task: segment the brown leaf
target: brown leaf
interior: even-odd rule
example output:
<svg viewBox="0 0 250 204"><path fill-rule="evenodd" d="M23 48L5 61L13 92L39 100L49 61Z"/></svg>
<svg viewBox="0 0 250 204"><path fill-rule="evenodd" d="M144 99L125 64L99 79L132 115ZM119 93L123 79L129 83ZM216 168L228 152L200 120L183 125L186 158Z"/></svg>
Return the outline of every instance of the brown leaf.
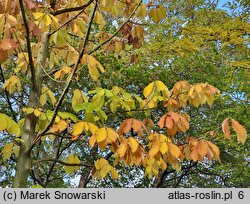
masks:
<svg viewBox="0 0 250 204"><path fill-rule="evenodd" d="M232 119L232 127L235 132L236 132L237 136L237 141L241 142L243 144L245 143L247 136L247 132L245 128L238 122L236 120Z"/></svg>
<svg viewBox="0 0 250 204"><path fill-rule="evenodd" d="M222 129L224 134L227 139L231 140L231 137L229 125L229 118L226 118L222 123Z"/></svg>

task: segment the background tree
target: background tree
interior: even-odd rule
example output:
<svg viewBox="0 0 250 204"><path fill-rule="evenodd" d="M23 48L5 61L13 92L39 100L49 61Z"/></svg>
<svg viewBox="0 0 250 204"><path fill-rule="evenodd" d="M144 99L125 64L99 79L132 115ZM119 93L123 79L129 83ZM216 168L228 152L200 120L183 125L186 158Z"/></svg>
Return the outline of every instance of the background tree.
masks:
<svg viewBox="0 0 250 204"><path fill-rule="evenodd" d="M218 9L216 2L198 1L152 1L145 3L139 0L129 1L104 0L48 1L13 1L3 0L0 5L0 29L1 33L0 48L1 74L2 81L0 126L1 134L1 186L25 187L36 185L44 187L67 187L80 178L79 187L91 186L118 187L130 186L145 187L194 187L249 186L244 180L249 178L249 139L245 144L247 132L243 126L250 127L247 112L249 104L249 85L245 82L249 81L249 15L246 2L241 1L228 5L227 11Z"/></svg>

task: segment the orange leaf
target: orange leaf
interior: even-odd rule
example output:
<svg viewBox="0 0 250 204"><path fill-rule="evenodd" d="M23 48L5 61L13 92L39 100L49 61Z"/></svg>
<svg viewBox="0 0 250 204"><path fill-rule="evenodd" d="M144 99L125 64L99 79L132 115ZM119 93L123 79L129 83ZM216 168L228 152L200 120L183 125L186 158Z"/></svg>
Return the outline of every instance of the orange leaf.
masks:
<svg viewBox="0 0 250 204"><path fill-rule="evenodd" d="M159 127L161 128L165 127L165 123L167 116L167 114L166 114L162 116L158 122Z"/></svg>
<svg viewBox="0 0 250 204"><path fill-rule="evenodd" d="M197 161L199 159L199 155L197 150L195 150L190 153L190 157L193 161Z"/></svg>
<svg viewBox="0 0 250 204"><path fill-rule="evenodd" d="M245 128L238 122L236 120L232 119L232 127L235 132L236 132L237 136L237 141L241 142L243 144L245 143L247 136L247 132Z"/></svg>
<svg viewBox="0 0 250 204"><path fill-rule="evenodd" d="M218 147L212 143L210 142L208 142L208 144L210 148L211 149L215 159L219 161L220 161L220 151Z"/></svg>
<svg viewBox="0 0 250 204"><path fill-rule="evenodd" d="M166 128L172 129L173 125L174 125L173 120L171 117L167 117L165 121L165 127L168 127Z"/></svg>
<svg viewBox="0 0 250 204"><path fill-rule="evenodd" d="M222 123L222 129L224 134L227 139L231 140L231 137L229 125L229 118L226 118Z"/></svg>
<svg viewBox="0 0 250 204"><path fill-rule="evenodd" d="M197 146L197 150L200 156L203 157L206 155L207 155L208 151L208 145L206 141L200 141Z"/></svg>
<svg viewBox="0 0 250 204"><path fill-rule="evenodd" d="M3 51L10 50L12 48L16 48L17 46L17 44L14 40L7 38L3 40L0 40L0 49L5 50Z"/></svg>

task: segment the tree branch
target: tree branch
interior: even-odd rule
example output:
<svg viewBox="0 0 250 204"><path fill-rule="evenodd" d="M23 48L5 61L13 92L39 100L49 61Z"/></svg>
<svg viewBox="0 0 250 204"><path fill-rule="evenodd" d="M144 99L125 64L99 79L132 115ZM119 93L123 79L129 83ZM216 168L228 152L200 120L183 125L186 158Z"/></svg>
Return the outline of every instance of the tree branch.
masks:
<svg viewBox="0 0 250 204"><path fill-rule="evenodd" d="M43 159L35 161L35 165L36 163L49 162L53 162L61 164L67 166L83 166L92 167L95 165L88 164L83 162L79 163L69 163L56 159L50 158L52 159Z"/></svg>
<svg viewBox="0 0 250 204"><path fill-rule="evenodd" d="M31 72L31 78L32 84L34 84L36 80L35 79L35 70L33 61L31 45L30 38L30 32L27 19L26 17L23 1L21 0L19 0L20 7L22 15L23 21L24 21L24 25L26 33L27 53L28 51L29 64Z"/></svg>
<svg viewBox="0 0 250 204"><path fill-rule="evenodd" d="M94 0L90 0L90 1L83 5L78 7L68 8L67 8L60 10L56 11L53 13L51 14L55 16L58 15L65 13L70 12L78 11L84 9L90 5Z"/></svg>
<svg viewBox="0 0 250 204"><path fill-rule="evenodd" d="M181 175L179 178L179 179L175 185L174 188L177 188L183 178L187 175L191 168L195 167L198 163L199 162L195 162L193 165L192 163L191 161L189 165Z"/></svg>
<svg viewBox="0 0 250 204"><path fill-rule="evenodd" d="M126 22L125 20L121 26L120 24L120 26L114 34L109 38L100 44L88 53L89 55L91 54L107 43L113 39L118 33L125 24L129 22L129 21L134 15L137 10L142 2L142 0L141 0L129 16L126 20Z"/></svg>
<svg viewBox="0 0 250 204"><path fill-rule="evenodd" d="M84 12L85 8L83 9L81 10L83 11L81 11L76 15L67 21L55 30L49 34L49 37L55 33L63 27L67 25L69 23L75 19Z"/></svg>

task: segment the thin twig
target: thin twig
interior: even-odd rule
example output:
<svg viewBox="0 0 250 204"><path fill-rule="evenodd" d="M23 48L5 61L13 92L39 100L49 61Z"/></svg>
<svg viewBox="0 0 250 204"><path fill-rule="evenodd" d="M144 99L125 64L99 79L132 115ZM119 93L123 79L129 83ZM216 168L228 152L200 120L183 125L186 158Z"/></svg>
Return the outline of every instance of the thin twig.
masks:
<svg viewBox="0 0 250 204"><path fill-rule="evenodd" d="M55 30L49 34L49 37L65 26L75 19L84 12L85 9L84 9L81 11L76 15L67 21Z"/></svg>
<svg viewBox="0 0 250 204"><path fill-rule="evenodd" d="M94 0L90 0L90 1L83 5L78 7L68 8L67 8L60 10L56 11L53 13L51 14L55 16L58 15L65 13L70 12L78 11L84 9L90 5Z"/></svg>

